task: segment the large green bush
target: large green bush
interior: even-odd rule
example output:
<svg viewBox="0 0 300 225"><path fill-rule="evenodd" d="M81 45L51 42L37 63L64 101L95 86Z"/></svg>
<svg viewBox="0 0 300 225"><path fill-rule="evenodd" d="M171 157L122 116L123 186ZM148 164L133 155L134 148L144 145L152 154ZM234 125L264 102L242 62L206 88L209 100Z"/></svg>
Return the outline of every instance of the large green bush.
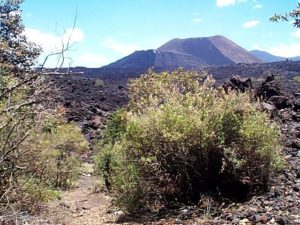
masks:
<svg viewBox="0 0 300 225"><path fill-rule="evenodd" d="M214 84L211 76L201 83L198 74L180 70L168 73L166 72L157 74L152 71L138 79L131 81L129 85L129 94L130 100L128 110L118 112L118 116L114 116L111 123L123 127L113 139L107 137L101 142L99 152L96 157L99 171L108 182L112 191L117 195L116 203L130 211L134 210L142 206L151 207L158 207L175 201L184 202L198 202L202 191L221 191L233 183L249 185L251 192L257 187L266 185L270 174L281 165L282 161L280 156L279 133L278 127L269 120L268 115L258 110L260 104L251 101L249 94L230 91L226 93L220 89L213 88Z"/></svg>

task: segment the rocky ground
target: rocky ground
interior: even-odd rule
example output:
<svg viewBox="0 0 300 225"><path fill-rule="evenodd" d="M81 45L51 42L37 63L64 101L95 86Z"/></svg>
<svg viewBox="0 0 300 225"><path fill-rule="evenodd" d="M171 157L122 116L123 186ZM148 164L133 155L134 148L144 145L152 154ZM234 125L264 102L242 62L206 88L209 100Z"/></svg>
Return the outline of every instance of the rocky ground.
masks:
<svg viewBox="0 0 300 225"><path fill-rule="evenodd" d="M282 68L276 64L277 67L266 70L260 68L256 70L265 74L264 78L246 81L238 77L232 78L226 85L237 90L251 89L262 102L262 109L269 112L271 117L280 125L282 134L283 153L287 162L283 171L273 175L270 182L270 190L261 195L253 197L245 202L234 202L224 199L223 203L205 195L197 207L182 206L174 211L169 211L162 215L144 214L132 216L126 216L119 211L110 207L111 198L102 192L97 192L98 179L94 177L92 171L82 175L78 187L74 189L63 193L63 198L59 201L48 206L48 217L58 214L57 218L35 224L141 224L184 224L188 225L203 224L300 224L300 97L300 85L287 78L296 75L299 69L298 65L289 65L292 69L277 76ZM126 89L124 85L106 80L104 85L97 85L96 79L70 75L71 76L51 76L50 81L56 89L50 96L55 98L57 103L65 108L67 121L76 121L92 144L95 139L101 137L101 130L104 126L106 120L113 111L127 102ZM234 69L231 75L238 73L240 69ZM241 77L246 77L243 72ZM218 70L229 70L228 68Z"/></svg>
<svg viewBox="0 0 300 225"><path fill-rule="evenodd" d="M260 79L271 74L276 75L280 75L286 78L291 78L295 76L300 74L300 61L286 61L284 62L265 63L261 64L258 63L254 64L243 64L243 63L235 65L227 66L216 66L208 67L203 69L214 76L218 80L223 81L228 79L234 75L238 75L243 78L247 78L251 77L253 79Z"/></svg>
<svg viewBox="0 0 300 225"><path fill-rule="evenodd" d="M93 78L89 78L78 75L54 75L56 74L47 76L47 82L51 83L52 90L49 94L51 99L55 99L55 104L63 107L66 111L66 119L70 122L75 122L79 125L89 141L93 142L94 138L100 136L99 132L103 127L110 113L127 103L127 99L125 86L107 81L104 82L101 80Z"/></svg>

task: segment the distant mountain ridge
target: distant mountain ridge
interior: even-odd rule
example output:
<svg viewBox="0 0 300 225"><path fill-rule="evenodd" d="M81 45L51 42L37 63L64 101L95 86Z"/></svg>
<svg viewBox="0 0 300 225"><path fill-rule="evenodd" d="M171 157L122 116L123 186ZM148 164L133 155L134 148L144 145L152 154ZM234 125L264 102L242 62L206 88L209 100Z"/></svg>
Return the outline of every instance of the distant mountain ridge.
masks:
<svg viewBox="0 0 300 225"><path fill-rule="evenodd" d="M99 68L90 68L80 69L80 67L74 69L74 71L84 71L84 73L94 77L100 77L103 79L110 78L115 80L133 78L138 76L146 72L150 67L156 71L168 71L181 67L187 70L201 70L208 67L229 66L233 66L239 64L247 64L273 62L283 61L287 60L283 57L275 56L269 53L257 50L252 51L248 51L227 38L220 35L210 37L205 37L181 39L177 38L173 39L156 49L137 51L110 64ZM299 57L294 57L293 60L295 61L300 59Z"/></svg>
<svg viewBox="0 0 300 225"><path fill-rule="evenodd" d="M218 65L233 65L239 63L261 63L262 61L251 54L246 50L225 37L220 35L216 35L218 36L181 39L174 39L166 43L157 49L155 50L137 51L115 62L100 68L99 72L105 73L105 71L114 71L112 70L127 72L146 71L149 67L159 71L166 70L171 70L180 67L187 69L199 69L205 66Z"/></svg>
<svg viewBox="0 0 300 225"><path fill-rule="evenodd" d="M288 59L295 61L299 61L300 60L300 56L292 57L287 57L289 58L278 56L273 55L265 51L257 50L253 50L249 52L257 58L263 61L264 62L275 62L284 61Z"/></svg>

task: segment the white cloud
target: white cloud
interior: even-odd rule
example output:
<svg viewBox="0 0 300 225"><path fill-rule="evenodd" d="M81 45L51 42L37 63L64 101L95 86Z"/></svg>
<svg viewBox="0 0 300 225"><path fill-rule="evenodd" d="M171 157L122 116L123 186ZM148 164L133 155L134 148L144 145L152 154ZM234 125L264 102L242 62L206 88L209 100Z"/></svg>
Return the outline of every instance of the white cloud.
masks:
<svg viewBox="0 0 300 225"><path fill-rule="evenodd" d="M123 55L127 55L139 49L139 46L135 44L131 43L122 43L113 38L107 38L102 42L102 46L103 46Z"/></svg>
<svg viewBox="0 0 300 225"><path fill-rule="evenodd" d="M217 7L226 7L231 5L235 5L237 3L244 3L248 1L249 0L217 0L216 3Z"/></svg>
<svg viewBox="0 0 300 225"><path fill-rule="evenodd" d="M216 0L216 3L217 7L221 7L219 8L230 6L235 5L239 3L243 3L252 2L252 4L256 4L253 7L253 9L259 9L263 7L263 5L257 2L259 1L255 0L251 0L253 1L249 0ZM300 0L299 1L300 3Z"/></svg>
<svg viewBox="0 0 300 225"><path fill-rule="evenodd" d="M261 4L258 4L254 5L253 9L261 9L263 6Z"/></svg>
<svg viewBox="0 0 300 225"><path fill-rule="evenodd" d="M194 18L193 21L195 23L199 23L203 22L203 19L198 17L196 18Z"/></svg>
<svg viewBox="0 0 300 225"><path fill-rule="evenodd" d="M261 22L257 20L251 20L253 21L248 21L243 24L243 27L246 28L251 28L256 26Z"/></svg>
<svg viewBox="0 0 300 225"><path fill-rule="evenodd" d="M300 44L294 43L290 44L281 44L277 46L271 47L267 50L270 53L274 55L276 55L284 57L290 57L299 56L300 50Z"/></svg>
<svg viewBox="0 0 300 225"><path fill-rule="evenodd" d="M25 36L29 39L28 40L35 43L41 47L43 51L43 55L42 53L39 58L39 63L43 63L46 56L50 54L61 50L62 48L62 41L65 45L67 43L70 38L69 42L71 46L72 44L82 42L84 38L84 34L80 29L76 28L72 31L72 29L67 29L64 34L60 35L53 34L51 33L43 32L39 30L31 28L26 28L24 32ZM58 55L57 57L54 56L49 58L48 59L45 66L48 67L54 67L58 66L61 61L61 60ZM70 57L69 52L67 52L65 60L65 64L69 63L69 61L73 62L74 58L75 57Z"/></svg>
<svg viewBox="0 0 300 225"><path fill-rule="evenodd" d="M216 4L218 8L219 7L224 7L232 5L235 5L236 1L237 0L217 0Z"/></svg>
<svg viewBox="0 0 300 225"><path fill-rule="evenodd" d="M193 20L191 20L195 23L199 23L203 22L203 20L200 16L200 13L198 12L193 12L192 14Z"/></svg>
<svg viewBox="0 0 300 225"><path fill-rule="evenodd" d="M79 66L94 67L94 68L103 66L109 62L108 58L103 55L99 54L85 53L87 54L83 54L78 57L76 57L72 63L72 65Z"/></svg>
<svg viewBox="0 0 300 225"><path fill-rule="evenodd" d="M80 29L76 28L74 29L70 29L66 30L66 31L63 36L63 40L67 41L66 42L70 39L70 44L77 43L81 42L84 38L84 34Z"/></svg>
<svg viewBox="0 0 300 225"><path fill-rule="evenodd" d="M291 36L296 38L300 38L300 29L297 29L295 32L291 33Z"/></svg>
<svg viewBox="0 0 300 225"><path fill-rule="evenodd" d="M49 33L45 33L39 30L30 28L26 28L25 30L25 34L29 41L33 42L42 47L44 51L48 51L54 48L58 47L58 43L60 43L60 39L55 35Z"/></svg>
<svg viewBox="0 0 300 225"><path fill-rule="evenodd" d="M62 40L66 45L66 43L70 37L70 44L78 43L82 41L84 38L84 34L80 29L76 28L72 31L72 29L68 29L63 35L59 36L51 33L43 32L39 30L31 28L26 28L25 30L25 34L29 41L33 42L42 47L43 51L48 54L54 51L60 50L62 46Z"/></svg>

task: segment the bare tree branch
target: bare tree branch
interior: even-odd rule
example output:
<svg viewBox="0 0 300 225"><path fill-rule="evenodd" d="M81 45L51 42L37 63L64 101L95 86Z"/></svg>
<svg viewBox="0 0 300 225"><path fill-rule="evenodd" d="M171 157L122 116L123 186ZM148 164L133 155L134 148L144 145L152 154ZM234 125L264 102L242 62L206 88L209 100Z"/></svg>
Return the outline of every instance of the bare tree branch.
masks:
<svg viewBox="0 0 300 225"><path fill-rule="evenodd" d="M61 48L60 50L53 53L48 54L41 65L41 71L43 71L46 64L50 57L58 55L59 57L58 64L60 60L61 61L59 65L56 69L55 72L58 72L60 68L61 69L65 62L66 56L65 58L65 53L70 50L71 46L72 48L71 39L73 34L76 27L78 13L76 8L76 13L73 21L73 25L70 33L67 39L67 41L65 44L64 39L64 35L62 35L62 39ZM66 31L63 33L66 34Z"/></svg>

